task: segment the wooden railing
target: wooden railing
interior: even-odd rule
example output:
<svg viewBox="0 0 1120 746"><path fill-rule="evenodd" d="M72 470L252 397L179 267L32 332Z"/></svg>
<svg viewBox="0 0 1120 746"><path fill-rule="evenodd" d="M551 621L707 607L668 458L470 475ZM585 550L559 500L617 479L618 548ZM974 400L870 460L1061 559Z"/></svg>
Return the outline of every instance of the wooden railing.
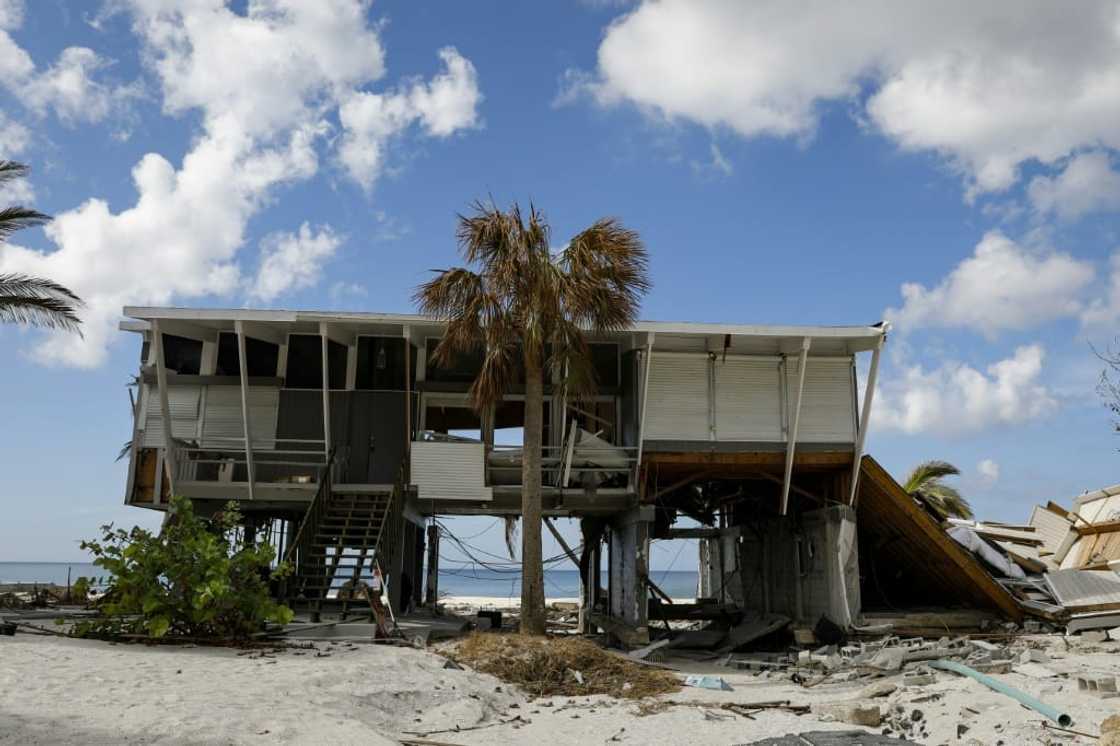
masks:
<svg viewBox="0 0 1120 746"><path fill-rule="evenodd" d="M332 467L336 455L333 447L327 455L326 462L322 466L319 477L319 486L306 512L294 537L289 544L283 559L292 566L293 576L300 576L303 566L311 552L311 545L318 530L320 523L328 508L333 482Z"/></svg>

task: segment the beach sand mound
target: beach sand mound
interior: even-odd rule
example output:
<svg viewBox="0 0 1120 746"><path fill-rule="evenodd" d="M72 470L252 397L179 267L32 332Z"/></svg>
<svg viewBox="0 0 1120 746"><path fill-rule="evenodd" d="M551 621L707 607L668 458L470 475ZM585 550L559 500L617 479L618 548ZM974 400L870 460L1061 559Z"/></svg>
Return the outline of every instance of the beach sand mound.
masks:
<svg viewBox="0 0 1120 746"><path fill-rule="evenodd" d="M682 688L679 679L670 672L640 665L613 654L586 640L578 638L532 637L519 635L476 632L447 648L444 654L456 662L516 685L532 697L603 695L634 699L675 692Z"/></svg>

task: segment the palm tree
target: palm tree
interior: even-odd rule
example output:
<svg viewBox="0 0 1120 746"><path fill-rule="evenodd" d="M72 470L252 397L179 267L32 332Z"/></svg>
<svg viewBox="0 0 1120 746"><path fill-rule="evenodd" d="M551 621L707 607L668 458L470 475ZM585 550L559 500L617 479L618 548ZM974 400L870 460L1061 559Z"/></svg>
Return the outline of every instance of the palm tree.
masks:
<svg viewBox="0 0 1120 746"><path fill-rule="evenodd" d="M476 201L469 216L458 216L457 241L467 266L438 271L437 277L417 288L415 300L423 312L447 323L446 331L432 358L438 364L450 363L459 353L482 351L482 366L470 389L472 407L484 414L500 401L522 368L524 372L525 400L522 470L522 585L520 631L527 634L543 634L545 622L541 533L541 470L543 387L545 373L563 373L562 387L569 396L580 398L594 391L595 381L585 332L608 332L627 328L635 321L642 296L649 290L646 253L638 235L611 218L601 219L575 236L558 254L551 251L550 230L544 216L531 205L526 221L516 203L506 212Z"/></svg>
<svg viewBox="0 0 1120 746"><path fill-rule="evenodd" d="M959 469L946 461L932 460L918 464L911 472L904 485L906 492L922 501L944 520L950 517L973 519L973 512L967 500L954 488L943 481L945 477L960 475Z"/></svg>
<svg viewBox="0 0 1120 746"><path fill-rule="evenodd" d="M0 274L0 322L26 324L48 328L79 332L81 321L77 314L77 308L83 304L78 296L63 286L46 279L19 274ZM35 210L19 206L0 209L0 242L4 242L16 231L48 222L50 217ZM12 161L0 160L0 188L14 180L25 177L29 171L27 166Z"/></svg>

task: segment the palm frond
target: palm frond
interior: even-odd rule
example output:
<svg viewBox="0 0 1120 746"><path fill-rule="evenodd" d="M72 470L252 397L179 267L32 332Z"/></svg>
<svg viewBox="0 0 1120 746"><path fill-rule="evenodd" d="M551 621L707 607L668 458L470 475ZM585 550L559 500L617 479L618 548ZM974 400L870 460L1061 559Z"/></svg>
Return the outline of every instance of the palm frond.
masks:
<svg viewBox="0 0 1120 746"><path fill-rule="evenodd" d="M931 481L936 481L948 476L956 476L960 474L959 469L949 462L938 460L930 460L919 464L911 471L904 485L904 489L909 493L913 494L925 484Z"/></svg>
<svg viewBox="0 0 1120 746"><path fill-rule="evenodd" d="M0 186L14 180L26 177L30 171L30 167L24 164L10 160L0 160Z"/></svg>
<svg viewBox="0 0 1120 746"><path fill-rule="evenodd" d="M81 320L76 314L74 306L70 303L56 298L0 295L0 322L32 325L38 327L76 332L80 335Z"/></svg>
<svg viewBox="0 0 1120 746"><path fill-rule="evenodd" d="M44 214L33 209L17 206L0 209L0 240L5 240L19 230L44 224L51 220L50 216Z"/></svg>
<svg viewBox="0 0 1120 746"><path fill-rule="evenodd" d="M68 301L76 306L84 305L82 299L67 288L48 279L20 274L0 274L0 295L11 296L40 297L51 297Z"/></svg>

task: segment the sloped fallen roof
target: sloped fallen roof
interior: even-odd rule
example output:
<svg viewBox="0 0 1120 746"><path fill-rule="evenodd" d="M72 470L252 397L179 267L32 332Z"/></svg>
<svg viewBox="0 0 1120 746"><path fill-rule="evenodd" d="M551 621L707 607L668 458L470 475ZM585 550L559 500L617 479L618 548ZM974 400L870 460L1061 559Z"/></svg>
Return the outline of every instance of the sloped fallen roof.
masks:
<svg viewBox="0 0 1120 746"><path fill-rule="evenodd" d="M940 586L944 594L980 608L996 609L1012 619L1021 620L1023 611L1012 595L989 574L975 557L951 539L934 519L870 456L863 456L857 501L858 521L861 531L868 530L884 536L899 536L900 540L892 543L892 551L899 561L907 564L910 571L920 575L932 585Z"/></svg>

